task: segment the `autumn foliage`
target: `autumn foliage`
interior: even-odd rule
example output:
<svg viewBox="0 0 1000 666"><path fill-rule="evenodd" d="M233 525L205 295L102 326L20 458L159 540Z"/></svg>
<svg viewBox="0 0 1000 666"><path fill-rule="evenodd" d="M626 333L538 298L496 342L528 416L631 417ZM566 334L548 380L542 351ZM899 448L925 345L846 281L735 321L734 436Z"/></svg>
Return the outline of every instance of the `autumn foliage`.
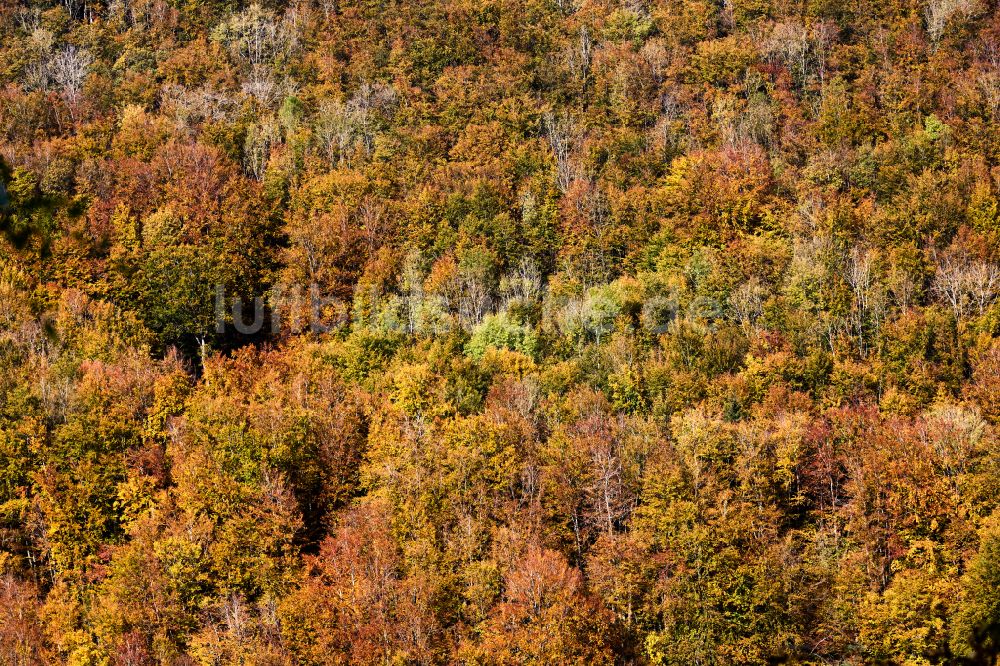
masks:
<svg viewBox="0 0 1000 666"><path fill-rule="evenodd" d="M995 0L724 0L280 0L0 0L0 664L15 666L321 666L337 664L506 665L995 664L1000 654L1000 56L1000 14Z"/></svg>

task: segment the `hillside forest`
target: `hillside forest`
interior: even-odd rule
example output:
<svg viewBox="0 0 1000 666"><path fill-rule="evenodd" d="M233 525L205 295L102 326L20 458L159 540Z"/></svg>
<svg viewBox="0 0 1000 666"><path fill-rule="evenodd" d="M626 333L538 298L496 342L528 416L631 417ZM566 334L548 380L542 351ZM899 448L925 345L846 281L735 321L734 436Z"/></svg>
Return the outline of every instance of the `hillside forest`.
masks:
<svg viewBox="0 0 1000 666"><path fill-rule="evenodd" d="M1000 646L1000 10L991 0L0 0L0 665L147 666L511 665L996 664Z"/></svg>

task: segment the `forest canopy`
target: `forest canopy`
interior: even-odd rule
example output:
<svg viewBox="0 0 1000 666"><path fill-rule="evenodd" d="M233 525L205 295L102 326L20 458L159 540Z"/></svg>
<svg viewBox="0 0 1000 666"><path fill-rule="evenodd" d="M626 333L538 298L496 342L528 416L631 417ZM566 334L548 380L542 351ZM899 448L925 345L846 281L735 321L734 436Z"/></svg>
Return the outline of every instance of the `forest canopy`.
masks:
<svg viewBox="0 0 1000 666"><path fill-rule="evenodd" d="M915 664L995 664L1000 648L1000 12L992 0L47 0L0 0L0 663L15 666L323 666L337 664Z"/></svg>

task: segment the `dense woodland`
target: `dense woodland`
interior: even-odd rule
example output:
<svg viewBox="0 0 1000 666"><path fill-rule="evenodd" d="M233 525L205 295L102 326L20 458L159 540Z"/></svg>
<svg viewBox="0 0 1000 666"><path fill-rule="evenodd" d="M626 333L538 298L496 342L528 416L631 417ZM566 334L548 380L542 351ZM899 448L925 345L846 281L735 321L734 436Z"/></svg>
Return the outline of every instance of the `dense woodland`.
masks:
<svg viewBox="0 0 1000 666"><path fill-rule="evenodd" d="M1000 12L994 0L268 0L0 0L0 663L6 666L316 666L334 664L995 664L1000 645Z"/></svg>

